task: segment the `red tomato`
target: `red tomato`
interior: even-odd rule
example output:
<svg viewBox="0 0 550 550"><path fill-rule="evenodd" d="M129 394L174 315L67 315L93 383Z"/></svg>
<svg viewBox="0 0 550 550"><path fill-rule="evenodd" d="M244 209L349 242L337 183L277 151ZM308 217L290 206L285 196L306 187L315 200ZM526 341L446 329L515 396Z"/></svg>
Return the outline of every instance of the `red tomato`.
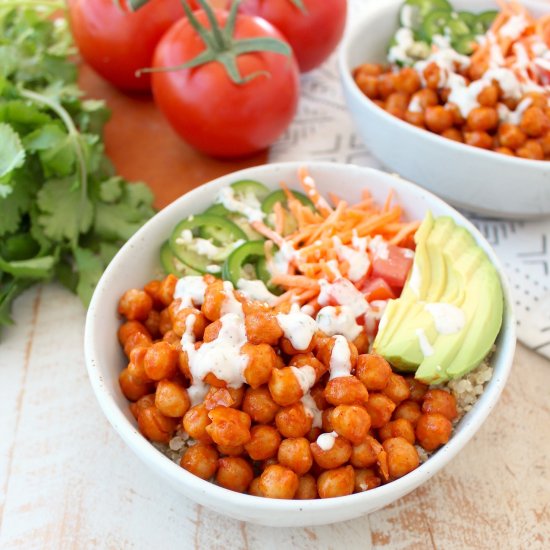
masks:
<svg viewBox="0 0 550 550"><path fill-rule="evenodd" d="M303 0L305 11L300 10L295 0L243 0L239 8L242 13L259 16L267 20L283 33L294 50L301 71L306 72L318 66L330 55L337 45L343 33L346 19L347 5L346 0Z"/></svg>
<svg viewBox="0 0 550 550"><path fill-rule="evenodd" d="M296 110L299 94L299 74L295 59L276 53L262 51L240 55L235 59L242 78L257 72L267 72L269 76L260 75L245 83L237 84L231 81L224 66L218 62L209 62L194 68L154 73L152 82L155 101L175 130L190 144L201 151L213 156L228 158L249 155L271 145L288 126ZM192 59L205 50L205 44L186 18L178 22L164 35L155 52L154 63L155 68L176 66ZM279 32L268 23L260 18L238 15L234 35L235 39L262 37L282 38ZM198 11L194 14L202 24L209 28L204 11ZM216 16L221 25L225 24L227 12L217 11Z"/></svg>
<svg viewBox="0 0 550 550"><path fill-rule="evenodd" d="M392 245L388 245L388 258L379 257L375 257L373 261L373 266L372 277L375 278L379 277L385 280L391 288L402 288L404 285L413 262L413 255L411 250Z"/></svg>
<svg viewBox="0 0 550 550"><path fill-rule="evenodd" d="M362 291L366 298L368 302L379 300L383 300L394 299L395 295L392 289L388 283L383 279L383 278L377 277L379 278L370 279L367 281L362 289Z"/></svg>
<svg viewBox="0 0 550 550"><path fill-rule="evenodd" d="M136 78L135 73L138 69L152 66L153 54L158 41L173 23L185 15L180 0L152 0L135 12L131 12L123 0L121 8L112 0L69 0L69 15L73 36L82 56L87 63L104 78L119 88L129 91L144 91L150 88L151 77L146 74Z"/></svg>

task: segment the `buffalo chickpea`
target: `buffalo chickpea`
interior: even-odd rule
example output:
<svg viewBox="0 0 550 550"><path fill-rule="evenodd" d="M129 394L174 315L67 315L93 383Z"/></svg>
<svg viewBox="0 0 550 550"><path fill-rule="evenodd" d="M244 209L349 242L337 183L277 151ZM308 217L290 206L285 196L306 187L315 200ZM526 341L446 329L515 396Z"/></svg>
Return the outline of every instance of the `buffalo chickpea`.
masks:
<svg viewBox="0 0 550 550"><path fill-rule="evenodd" d="M349 495L353 493L355 485L355 474L352 466L345 466L343 467L329 470L322 473L317 480L317 487L320 498L329 498Z"/></svg>
<svg viewBox="0 0 550 550"><path fill-rule="evenodd" d="M294 370L297 367L284 367L284 368L272 370L268 385L272 397L275 402L282 406L287 406L297 402L303 397L304 393L299 381Z"/></svg>
<svg viewBox="0 0 550 550"><path fill-rule="evenodd" d="M242 410L248 414L254 422L262 424L267 424L272 422L280 408L278 404L274 402L267 386L263 386L255 389L249 388L245 390L242 406Z"/></svg>
<svg viewBox="0 0 550 550"><path fill-rule="evenodd" d="M145 291L137 289L130 289L123 294L119 301L118 308L118 313L124 316L130 321L145 321L147 318L153 306L153 301L150 295L145 292Z"/></svg>
<svg viewBox="0 0 550 550"><path fill-rule="evenodd" d="M491 149L493 144L493 139L487 132L483 131L479 131L469 131L464 133L464 142L469 145L485 149Z"/></svg>
<svg viewBox="0 0 550 550"><path fill-rule="evenodd" d="M368 98L373 99L378 99L379 95L379 80L376 76L367 74L359 73L355 78L355 82L360 89Z"/></svg>
<svg viewBox="0 0 550 550"><path fill-rule="evenodd" d="M436 63L432 62L427 65L423 71L423 76L426 83L427 88L436 91L440 86L440 80L441 72L439 67Z"/></svg>
<svg viewBox="0 0 550 550"><path fill-rule="evenodd" d="M302 438L289 438L282 441L278 449L277 458L280 464L289 468L299 475L304 475L310 470L313 460L309 442L306 438L300 437Z"/></svg>
<svg viewBox="0 0 550 550"><path fill-rule="evenodd" d="M150 347L153 343L148 331L144 332L135 332L129 335L124 345L124 353L129 357L133 349L137 347Z"/></svg>
<svg viewBox="0 0 550 550"><path fill-rule="evenodd" d="M475 131L489 131L495 129L499 121L498 113L493 107L477 107L471 110L467 118L467 125L470 130Z"/></svg>
<svg viewBox="0 0 550 550"><path fill-rule="evenodd" d="M304 437L311 429L313 422L313 418L309 415L301 402L299 402L283 408L275 415L275 421L277 428L283 437L290 438Z"/></svg>
<svg viewBox="0 0 550 550"><path fill-rule="evenodd" d="M381 99L384 100L393 93L395 92L395 75L392 73L384 73L379 76L378 83L378 94Z"/></svg>
<svg viewBox="0 0 550 550"><path fill-rule="evenodd" d="M164 415L153 405L140 410L138 416L138 425L141 432L146 438L152 441L162 443L168 443L170 440L177 426L177 424L175 420Z"/></svg>
<svg viewBox="0 0 550 550"><path fill-rule="evenodd" d="M403 419L407 420L415 427L422 412L419 403L409 399L399 404L395 410L393 414L393 419Z"/></svg>
<svg viewBox="0 0 550 550"><path fill-rule="evenodd" d="M289 366L294 367L300 368L305 367L311 367L315 372L317 382L321 377L329 368L320 361L311 353L306 354L300 354L294 355L289 363Z"/></svg>
<svg viewBox="0 0 550 550"><path fill-rule="evenodd" d="M243 374L246 382L251 388L257 388L269 382L271 378L272 372L275 368L277 361L277 355L271 346L265 343L257 344L246 343L241 347L240 354L248 356L248 362Z"/></svg>
<svg viewBox="0 0 550 550"><path fill-rule="evenodd" d="M352 453L350 459L352 465L357 468L367 468L375 464L378 456L382 450L382 444L372 436L368 435L363 442L352 447Z"/></svg>
<svg viewBox="0 0 550 550"><path fill-rule="evenodd" d="M423 88L425 89L420 90L413 95L411 102L415 103L419 106L422 111L425 111L429 106L433 106L438 105L438 97L436 92L428 88Z"/></svg>
<svg viewBox="0 0 550 550"><path fill-rule="evenodd" d="M159 287L157 291L157 298L165 307L169 306L173 299L175 289L178 279L175 275L170 274L162 280Z"/></svg>
<svg viewBox="0 0 550 550"><path fill-rule="evenodd" d="M399 118L404 118L406 112L408 107L409 101L409 95L405 93L401 92L394 92L387 97L385 107L386 110L395 116Z"/></svg>
<svg viewBox="0 0 550 550"><path fill-rule="evenodd" d="M438 105L426 107L425 114L425 123L427 128L431 131L437 133L441 133L446 130L447 130L453 126L453 115L445 107Z"/></svg>
<svg viewBox="0 0 550 550"><path fill-rule="evenodd" d="M175 418L182 417L186 413L190 406L190 401L186 389L178 383L167 380L160 380L157 386L155 394L155 404L159 411L166 416Z"/></svg>
<svg viewBox="0 0 550 550"><path fill-rule="evenodd" d="M298 477L294 471L288 468L278 464L274 464L267 467L261 474L260 479L259 487L264 496L269 498L286 499L293 499L299 485L299 481Z"/></svg>
<svg viewBox="0 0 550 550"><path fill-rule="evenodd" d="M214 386L211 386L206 395L203 401L204 407L209 411L219 406L228 407L234 407L235 401L229 390L226 388L218 388Z"/></svg>
<svg viewBox="0 0 550 550"><path fill-rule="evenodd" d="M334 438L334 442L331 448L325 450L321 448L317 442L311 443L310 447L313 458L316 464L322 468L327 469L336 468L344 464L350 459L352 452L352 447L349 441L342 437L339 436Z"/></svg>
<svg viewBox="0 0 550 550"><path fill-rule="evenodd" d="M394 84L395 88L398 92L402 92L410 96L411 95L419 90L421 85L420 77L417 72L417 71L410 67L406 67L400 71L397 75L394 80Z"/></svg>
<svg viewBox="0 0 550 550"><path fill-rule="evenodd" d="M308 345L303 349L298 349L293 346L291 340L284 336L279 340L279 345L281 349L284 354L292 356L298 354L311 352L315 346L315 339L313 336Z"/></svg>
<svg viewBox="0 0 550 550"><path fill-rule="evenodd" d="M371 419L371 428L380 428L390 421L392 414L396 407L396 404L387 396L381 393L371 393L365 407Z"/></svg>
<svg viewBox="0 0 550 550"><path fill-rule="evenodd" d="M388 377L388 383L382 391L385 395L391 399L397 405L410 397L410 390L407 382L403 376L393 373Z"/></svg>
<svg viewBox="0 0 550 550"><path fill-rule="evenodd" d="M424 396L428 389L428 386L422 382L418 380L412 376L405 377L405 378L409 386L410 394L410 400L420 403L422 402Z"/></svg>
<svg viewBox="0 0 550 550"><path fill-rule="evenodd" d="M520 128L528 137L537 138L544 134L550 128L550 120L546 115L542 107L535 106L529 106L524 113L520 123Z"/></svg>
<svg viewBox="0 0 550 550"><path fill-rule="evenodd" d="M244 454L245 450L244 445L217 445L216 447L220 455L225 456L240 456Z"/></svg>
<svg viewBox="0 0 550 550"><path fill-rule="evenodd" d="M153 302L153 308L160 310L165 306L160 300L158 296L159 291L161 286L161 280L151 280L144 286L143 290L152 298Z"/></svg>
<svg viewBox="0 0 550 550"><path fill-rule="evenodd" d="M418 443L427 451L432 451L449 441L452 429L452 425L448 418L439 413L425 413L420 416L415 431Z"/></svg>
<svg viewBox="0 0 550 550"><path fill-rule="evenodd" d="M383 447L387 455L387 462L390 479L397 479L417 468L420 462L418 453L413 444L402 437L394 437L383 441Z"/></svg>
<svg viewBox="0 0 550 550"><path fill-rule="evenodd" d="M445 106L446 110L450 112L452 116L453 122L453 127L460 127L465 124L465 120L460 109L456 104L452 103L447 103ZM450 128L449 130L454 129Z"/></svg>
<svg viewBox="0 0 550 550"><path fill-rule="evenodd" d="M369 348L369 338L367 334L363 331L353 340L353 344L356 349L358 354L363 354L368 352Z"/></svg>
<svg viewBox="0 0 550 550"><path fill-rule="evenodd" d="M411 422L405 419L395 419L397 420L390 421L379 430L379 438L383 441L392 438L401 437L408 441L409 443L414 444L415 440L415 430Z"/></svg>
<svg viewBox="0 0 550 550"><path fill-rule="evenodd" d="M516 155L519 157L532 160L544 160L544 152L541 144L535 140L531 139L526 141L524 145L520 147L516 150Z"/></svg>
<svg viewBox="0 0 550 550"><path fill-rule="evenodd" d="M328 382L325 388L324 395L327 402L333 405L348 404L363 404L367 402L369 395L367 390L363 384L354 376L343 376L334 378Z"/></svg>
<svg viewBox="0 0 550 550"><path fill-rule="evenodd" d="M364 407L356 405L338 405L332 412L330 419L333 430L343 437L350 441L354 445L361 443L365 438L370 428L371 422L370 417Z"/></svg>
<svg viewBox="0 0 550 550"><path fill-rule="evenodd" d="M509 123L503 123L499 126L498 133L498 137L501 145L510 149L515 150L523 145L526 141L527 137L523 131L519 127Z"/></svg>
<svg viewBox="0 0 550 550"><path fill-rule="evenodd" d="M218 460L219 456L217 451L212 445L200 443L197 443L186 450L180 461L180 465L181 467L204 480L208 480L213 477L216 472L218 465Z"/></svg>
<svg viewBox="0 0 550 550"><path fill-rule="evenodd" d="M451 421L457 418L458 415L455 397L447 391L439 389L431 389L425 394L422 406L422 412L427 413L440 413Z"/></svg>
<svg viewBox="0 0 550 550"><path fill-rule="evenodd" d="M355 472L354 493L358 493L363 492L378 487L381 483L381 479L376 474L375 470L370 468L363 469L356 469Z"/></svg>
<svg viewBox="0 0 550 550"><path fill-rule="evenodd" d="M150 380L145 371L144 366L144 360L148 347L142 346L134 347L130 353L129 358L130 362L128 366L128 371L134 378L138 378L144 381L150 381Z"/></svg>
<svg viewBox="0 0 550 550"><path fill-rule="evenodd" d="M329 405L325 398L324 393L324 388L322 384L319 384L314 386L314 387L310 389L310 394L314 401L318 409L322 411L329 407Z"/></svg>
<svg viewBox="0 0 550 550"><path fill-rule="evenodd" d="M252 466L244 459L240 457L223 457L218 460L218 468L216 474L216 483L224 488L243 493L246 492L254 477Z"/></svg>
<svg viewBox="0 0 550 550"><path fill-rule="evenodd" d="M172 329L172 325L169 308L165 308L160 312L159 323L159 330L160 334L164 334Z"/></svg>
<svg viewBox="0 0 550 550"><path fill-rule="evenodd" d="M330 432L334 431L332 423L332 412L333 414L335 408L333 407L328 407L328 408L322 411L322 428L324 432Z"/></svg>
<svg viewBox="0 0 550 550"><path fill-rule="evenodd" d="M283 332L278 323L275 315L267 312L254 312L245 316L245 324L247 339L252 344L267 344L271 346L275 346L283 335Z"/></svg>
<svg viewBox="0 0 550 550"><path fill-rule="evenodd" d="M298 488L294 496L295 499L299 500L303 500L316 499L318 495L317 488L317 483L315 478L311 474L307 474L299 477L299 483Z"/></svg>
<svg viewBox="0 0 550 550"><path fill-rule="evenodd" d="M179 355L178 351L168 342L162 341L153 344L147 351L144 358L144 369L148 377L153 380L159 380L173 376L177 371Z"/></svg>
<svg viewBox="0 0 550 550"><path fill-rule="evenodd" d="M355 375L364 385L369 391L383 390L387 384L392 371L391 367L387 361L382 356L375 354L365 354L363 355L359 355L356 367Z"/></svg>
<svg viewBox="0 0 550 550"><path fill-rule="evenodd" d="M226 294L224 290L223 281L217 280L208 285L205 291L203 305L202 303L201 310L204 316L210 321L217 321L221 316L221 309L226 298Z"/></svg>
<svg viewBox="0 0 550 550"><path fill-rule="evenodd" d="M128 321L121 325L118 331L118 338L120 343L125 346L129 338L135 334L141 333L145 335L151 339L151 335L144 325L138 321Z"/></svg>
<svg viewBox="0 0 550 550"><path fill-rule="evenodd" d="M135 419L137 420L139 415L140 411L146 408L154 405L155 395L153 394L147 394L136 401L130 404L130 409Z"/></svg>
<svg viewBox="0 0 550 550"><path fill-rule="evenodd" d="M179 351L180 344L181 342L181 338L172 330L170 330L164 334L162 338L163 341L169 343L175 349Z"/></svg>
<svg viewBox="0 0 550 550"><path fill-rule="evenodd" d="M332 337L328 338L318 337L316 340L316 357L329 369L331 361L333 349L337 341L337 337ZM350 357L349 361L353 372L356 366L358 355L357 349L352 342L347 341L350 352ZM344 338L340 336L339 338Z"/></svg>
<svg viewBox="0 0 550 550"><path fill-rule="evenodd" d="M260 478L259 476L255 478L254 478L251 483L248 489L248 494L252 496L263 497L264 495L261 490L260 487Z"/></svg>
<svg viewBox="0 0 550 550"><path fill-rule="evenodd" d="M509 156L515 156L515 153L510 148L506 147L498 147L493 150L497 153L503 154Z"/></svg>
<svg viewBox="0 0 550 550"><path fill-rule="evenodd" d="M238 410L226 407L217 407L208 412L211 423L206 426L205 430L215 443L219 445L228 445L233 446L246 444L251 438L250 428L251 420L248 414Z"/></svg>
<svg viewBox="0 0 550 550"><path fill-rule="evenodd" d="M208 322L205 316L198 310L194 308L186 307L173 312L171 316L172 326L172 330L181 338L187 330L188 324L192 323L192 329L194 337L198 340L202 339Z"/></svg>
<svg viewBox="0 0 550 550"><path fill-rule="evenodd" d="M134 376L133 377L128 368L124 368L119 375L119 384L122 392L127 399L131 401L136 401L146 395L151 391L151 384L146 380Z"/></svg>
<svg viewBox="0 0 550 550"><path fill-rule="evenodd" d="M200 441L207 443L211 443L212 439L206 431L206 427L211 423L211 421L208 415L209 411L201 404L192 407L185 413L182 424L184 429L191 438Z"/></svg>
<svg viewBox="0 0 550 550"><path fill-rule="evenodd" d="M496 85L492 84L487 86L479 93L477 98L478 102L481 106L488 107L496 107L499 97L499 89Z"/></svg>
<svg viewBox="0 0 550 550"><path fill-rule="evenodd" d="M152 309L149 313L145 321L144 320L144 325L147 329L153 338L157 338L161 336L160 327L160 312Z"/></svg>
<svg viewBox="0 0 550 550"><path fill-rule="evenodd" d="M361 75L378 76L382 74L383 70L382 66L380 64L368 63L364 63L358 67L355 71L355 76Z"/></svg>
<svg viewBox="0 0 550 550"><path fill-rule="evenodd" d="M442 137L458 142L463 142L463 138L462 133L461 131L455 128L450 128L448 129L443 131L441 134Z"/></svg>
<svg viewBox="0 0 550 550"><path fill-rule="evenodd" d="M281 437L278 431L274 427L266 425L257 425L252 428L250 432L250 440L243 446L252 460L264 460L272 457L276 455L281 441Z"/></svg>
<svg viewBox="0 0 550 550"><path fill-rule="evenodd" d="M550 154L550 131L548 131L538 140L543 150L543 152L545 156L549 156Z"/></svg>
<svg viewBox="0 0 550 550"><path fill-rule="evenodd" d="M425 116L423 112L415 112L407 110L404 115L404 120L409 123L420 128L425 128Z"/></svg>

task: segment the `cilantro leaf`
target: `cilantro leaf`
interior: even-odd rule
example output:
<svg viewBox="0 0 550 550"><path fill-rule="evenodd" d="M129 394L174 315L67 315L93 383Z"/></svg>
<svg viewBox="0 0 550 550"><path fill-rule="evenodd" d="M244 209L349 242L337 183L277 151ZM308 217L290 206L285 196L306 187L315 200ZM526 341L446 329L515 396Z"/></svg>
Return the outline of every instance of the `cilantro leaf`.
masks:
<svg viewBox="0 0 550 550"><path fill-rule="evenodd" d="M11 173L14 170L22 165L25 159L25 151L21 142L19 135L15 132L11 126L5 123L0 123L0 142L2 145L0 148L0 179Z"/></svg>
<svg viewBox="0 0 550 550"><path fill-rule="evenodd" d="M37 204L41 212L38 217L38 221L47 237L56 241L66 240L76 245L80 233L85 233L90 227L93 217L93 207L88 197L84 197L80 189L75 189L75 180L71 178L47 180L37 194Z"/></svg>
<svg viewBox="0 0 550 550"><path fill-rule="evenodd" d="M75 259L79 277L76 291L84 304L88 305L91 299L94 290L104 270L105 266L100 257L94 254L89 249L77 248L74 252Z"/></svg>

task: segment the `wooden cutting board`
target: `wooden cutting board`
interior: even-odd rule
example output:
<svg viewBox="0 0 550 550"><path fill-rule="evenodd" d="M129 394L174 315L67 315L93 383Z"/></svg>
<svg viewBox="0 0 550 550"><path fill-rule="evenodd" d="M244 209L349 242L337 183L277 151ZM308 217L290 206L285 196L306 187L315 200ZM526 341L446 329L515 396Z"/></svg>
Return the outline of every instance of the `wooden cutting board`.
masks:
<svg viewBox="0 0 550 550"><path fill-rule="evenodd" d="M231 161L214 159L198 152L185 143L172 129L155 105L150 95L128 95L119 91L103 80L87 66L83 65L80 71L79 84L89 97L105 100L112 112L112 116L105 129L105 137L106 151L120 174L131 181L146 181L152 188L156 197L155 206L160 209L191 189L222 175L251 166L265 163L267 159L267 150L245 159Z"/></svg>

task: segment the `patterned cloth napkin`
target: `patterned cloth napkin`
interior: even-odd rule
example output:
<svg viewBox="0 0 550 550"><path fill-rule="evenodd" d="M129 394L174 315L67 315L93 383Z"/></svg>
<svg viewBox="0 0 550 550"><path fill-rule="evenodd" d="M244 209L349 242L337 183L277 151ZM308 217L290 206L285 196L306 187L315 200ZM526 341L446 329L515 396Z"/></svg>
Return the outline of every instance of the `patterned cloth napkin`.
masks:
<svg viewBox="0 0 550 550"><path fill-rule="evenodd" d="M522 343L550 359L550 219L538 221L513 221L489 219L465 213L485 236L496 251L503 263L511 283L517 318L518 337ZM382 164L370 153L357 134L345 104L338 74L336 56L335 54L322 67L303 76L301 100L298 113L293 123L282 138L271 148L270 161L274 162L294 160L323 160L369 166L383 169ZM350 21L372 0L350 0Z"/></svg>

